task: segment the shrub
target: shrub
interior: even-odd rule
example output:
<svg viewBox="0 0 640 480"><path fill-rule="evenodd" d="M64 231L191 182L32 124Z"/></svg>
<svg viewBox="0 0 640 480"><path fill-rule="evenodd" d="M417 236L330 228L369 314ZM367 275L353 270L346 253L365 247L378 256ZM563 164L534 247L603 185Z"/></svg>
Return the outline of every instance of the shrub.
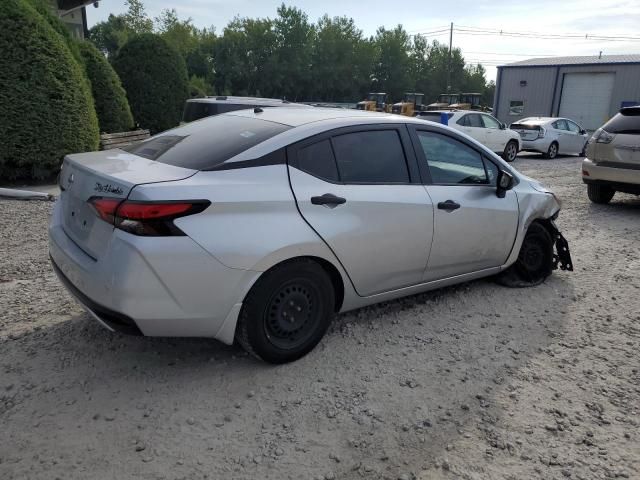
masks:
<svg viewBox="0 0 640 480"><path fill-rule="evenodd" d="M62 38L36 10L24 0L1 0L0 5L0 117L0 176L5 179L11 179L31 177L41 178L51 174L58 168L65 154L97 149L99 138L98 124L90 91L82 70Z"/></svg>
<svg viewBox="0 0 640 480"><path fill-rule="evenodd" d="M103 54L92 43L84 41L78 44L84 63L85 71L91 84L100 131L110 133L128 131L133 127L134 123L125 92L118 76Z"/></svg>
<svg viewBox="0 0 640 480"><path fill-rule="evenodd" d="M186 99L189 98L189 82L184 60L177 51L158 35L152 34L142 34L131 39L121 48L113 62L113 66L120 77L128 98L134 118L141 127L150 129L153 134L173 127L179 124Z"/></svg>

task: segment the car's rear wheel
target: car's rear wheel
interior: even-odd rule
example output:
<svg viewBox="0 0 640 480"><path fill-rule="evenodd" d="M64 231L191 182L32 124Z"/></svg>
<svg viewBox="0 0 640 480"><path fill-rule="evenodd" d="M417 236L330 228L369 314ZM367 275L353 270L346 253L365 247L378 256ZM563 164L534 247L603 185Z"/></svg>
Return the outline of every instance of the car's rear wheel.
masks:
<svg viewBox="0 0 640 480"><path fill-rule="evenodd" d="M553 269L553 241L550 234L544 226L538 223L533 223L528 229L524 239L517 259L515 263L497 277L497 281L501 284L505 286L518 288L538 285L544 281L551 273Z"/></svg>
<svg viewBox="0 0 640 480"><path fill-rule="evenodd" d="M249 292L243 303L236 331L236 340L249 353L269 363L283 363L293 361L305 355L315 347L324 335L334 315L335 293L330 277L319 264L309 259L299 259L277 266L263 274Z"/></svg>
<svg viewBox="0 0 640 480"><path fill-rule="evenodd" d="M518 151L518 145L516 141L511 140L506 145L502 156L504 160L508 162L512 162L516 159Z"/></svg>
<svg viewBox="0 0 640 480"><path fill-rule="evenodd" d="M545 155L545 157L549 159L553 159L557 157L558 151L558 143L556 142L552 142L549 147Z"/></svg>
<svg viewBox="0 0 640 480"><path fill-rule="evenodd" d="M593 203L602 204L606 204L610 202L614 195L616 191L609 187L601 185L591 184L587 184L587 191L588 197Z"/></svg>

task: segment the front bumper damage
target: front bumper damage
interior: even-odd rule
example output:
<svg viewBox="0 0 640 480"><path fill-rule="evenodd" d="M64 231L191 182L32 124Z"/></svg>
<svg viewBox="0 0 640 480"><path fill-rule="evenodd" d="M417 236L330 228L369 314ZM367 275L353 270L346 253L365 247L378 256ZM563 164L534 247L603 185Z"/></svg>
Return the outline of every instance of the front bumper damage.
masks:
<svg viewBox="0 0 640 480"><path fill-rule="evenodd" d="M551 229L551 233L554 241L555 251L553 258L553 268L554 270L559 268L565 271L573 271L573 265L570 253L568 242L560 232L554 221L549 222Z"/></svg>

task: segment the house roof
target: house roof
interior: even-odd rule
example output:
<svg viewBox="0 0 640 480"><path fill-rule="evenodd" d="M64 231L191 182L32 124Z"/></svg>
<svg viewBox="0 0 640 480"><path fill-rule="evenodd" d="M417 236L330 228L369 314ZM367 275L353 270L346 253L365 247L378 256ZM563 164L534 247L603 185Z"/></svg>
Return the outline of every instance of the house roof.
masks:
<svg viewBox="0 0 640 480"><path fill-rule="evenodd" d="M609 64L640 63L640 54L623 54L619 55L570 56L560 57L552 57L534 58L520 61L504 65L498 68L536 66L553 66L576 65L586 64L586 65Z"/></svg>

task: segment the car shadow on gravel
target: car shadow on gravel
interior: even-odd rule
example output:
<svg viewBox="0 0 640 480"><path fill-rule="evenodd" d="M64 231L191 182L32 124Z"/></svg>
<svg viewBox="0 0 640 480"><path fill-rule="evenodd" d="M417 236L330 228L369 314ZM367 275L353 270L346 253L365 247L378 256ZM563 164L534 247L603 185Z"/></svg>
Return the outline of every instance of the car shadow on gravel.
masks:
<svg viewBox="0 0 640 480"><path fill-rule="evenodd" d="M110 445L106 450L84 453L98 473L128 471L117 469L144 458L140 472L162 471L185 459L198 472L197 463L247 478L265 478L265 471L310 476L335 472L339 478L355 478L361 475L414 473L440 464L449 444L466 435L477 434L479 417L498 422L503 413L495 407L495 398L509 388L520 367L545 349L562 328L567 306L575 300L571 283L563 273L536 288L510 289L482 280L409 297L339 315L322 342L312 353L292 364L273 366L256 361L237 348L207 339L188 339L131 337L106 331L86 315L1 342L6 394L0 398L0 425L13 443L4 459L21 456L17 446L54 455L68 455L85 442ZM51 474L66 472L59 466L49 466ZM138 451L139 442L151 447Z"/></svg>

